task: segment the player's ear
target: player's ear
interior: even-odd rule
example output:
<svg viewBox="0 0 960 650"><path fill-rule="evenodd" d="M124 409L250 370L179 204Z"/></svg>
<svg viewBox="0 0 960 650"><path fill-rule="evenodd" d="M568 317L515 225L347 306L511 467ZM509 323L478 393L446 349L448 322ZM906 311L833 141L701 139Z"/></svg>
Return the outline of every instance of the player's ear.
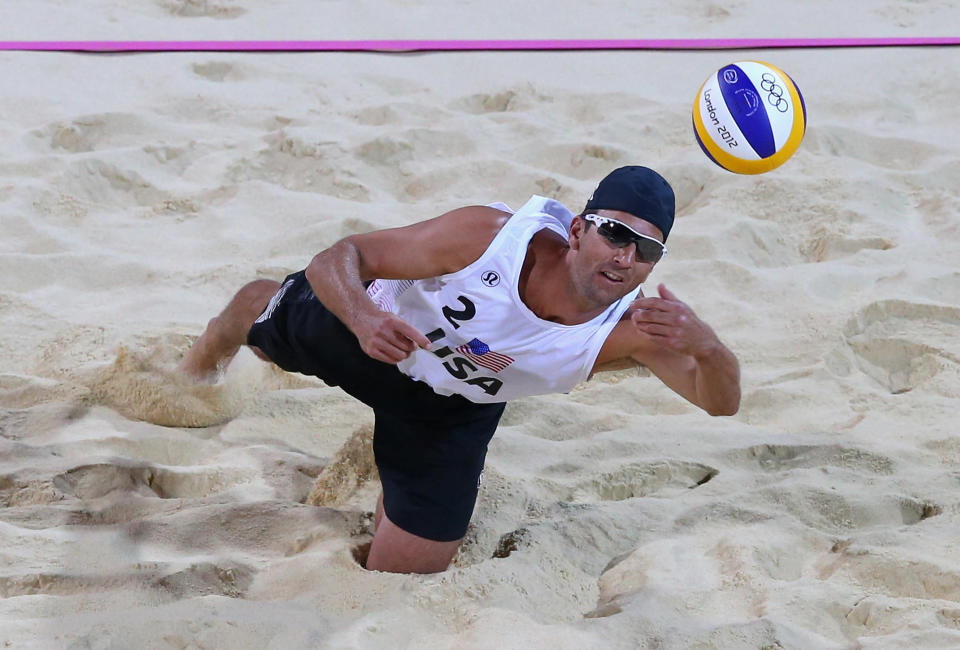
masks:
<svg viewBox="0 0 960 650"><path fill-rule="evenodd" d="M580 238L584 235L586 228L586 222L582 217L578 215L572 221L568 237L570 248L576 251L579 247Z"/></svg>

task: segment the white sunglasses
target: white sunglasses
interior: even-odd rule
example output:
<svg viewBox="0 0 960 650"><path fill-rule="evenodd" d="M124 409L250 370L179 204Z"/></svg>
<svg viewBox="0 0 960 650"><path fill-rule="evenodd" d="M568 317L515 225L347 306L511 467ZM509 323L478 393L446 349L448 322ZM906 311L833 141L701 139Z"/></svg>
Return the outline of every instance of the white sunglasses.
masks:
<svg viewBox="0 0 960 650"><path fill-rule="evenodd" d="M628 225L618 220L596 214L583 214L582 219L597 224L597 232L615 246L622 248L634 242L636 249L636 259L640 262L657 262L667 253L667 249L663 243L653 237L638 232Z"/></svg>

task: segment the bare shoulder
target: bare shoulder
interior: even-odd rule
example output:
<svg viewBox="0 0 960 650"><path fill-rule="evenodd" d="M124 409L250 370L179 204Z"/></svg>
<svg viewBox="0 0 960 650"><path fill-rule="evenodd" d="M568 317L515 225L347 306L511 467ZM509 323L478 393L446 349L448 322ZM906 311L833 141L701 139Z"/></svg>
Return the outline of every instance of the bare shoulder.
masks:
<svg viewBox="0 0 960 650"><path fill-rule="evenodd" d="M595 370L605 365L627 359L635 360L638 355L642 357L642 349L647 341L642 337L638 336L636 329L630 318L629 309L621 320L614 326L601 348L594 365Z"/></svg>
<svg viewBox="0 0 960 650"><path fill-rule="evenodd" d="M653 339L638 329L630 316L633 311L629 310L614 327L601 348L593 367L593 372L622 367L629 363L644 366L666 383L678 373L690 371L695 363L693 357L673 351L655 343Z"/></svg>
<svg viewBox="0 0 960 650"><path fill-rule="evenodd" d="M485 248L512 216L512 213L487 206L467 206L453 210L433 219L423 222L445 229L455 230L465 226L477 230L477 239L485 243ZM465 233L460 233L461 239Z"/></svg>
<svg viewBox="0 0 960 650"><path fill-rule="evenodd" d="M629 364L645 366L659 376L676 368L689 368L693 358L670 350L658 344L649 336L643 333L635 324L632 317L636 310L635 301L623 314L620 320L611 331L601 348L593 367L593 372L624 367ZM635 300L639 300L644 297L642 289Z"/></svg>
<svg viewBox="0 0 960 650"><path fill-rule="evenodd" d="M349 237L349 241L357 248L361 259L361 276L365 279L379 278L414 279L437 276L460 270L478 259L510 218L511 213L486 206L467 206L447 212L435 218L398 228L386 229Z"/></svg>

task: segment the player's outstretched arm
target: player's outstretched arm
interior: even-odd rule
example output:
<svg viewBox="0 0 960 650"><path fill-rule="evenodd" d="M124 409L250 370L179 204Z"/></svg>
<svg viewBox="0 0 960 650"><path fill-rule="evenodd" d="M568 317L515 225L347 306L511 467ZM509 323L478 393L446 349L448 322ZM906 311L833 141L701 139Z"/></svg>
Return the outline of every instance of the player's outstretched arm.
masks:
<svg viewBox="0 0 960 650"><path fill-rule="evenodd" d="M741 392L738 361L731 351L724 346L710 327L696 316L692 309L661 284L658 289L660 297L643 297L633 302L628 316L615 327L600 353L594 369L601 370L611 368L619 360L628 358L645 366L675 392L712 415L733 415L739 410Z"/></svg>
<svg viewBox="0 0 960 650"><path fill-rule="evenodd" d="M504 212L484 206L472 206L454 210L434 219L399 228L381 230L347 237L314 256L306 270L306 277L316 295L357 337L364 352L373 358L388 363L397 363L409 356L418 346L429 350L429 342L423 334L395 315L380 311L366 295L363 282L374 279L417 279L436 276L461 270L480 257L510 215Z"/></svg>

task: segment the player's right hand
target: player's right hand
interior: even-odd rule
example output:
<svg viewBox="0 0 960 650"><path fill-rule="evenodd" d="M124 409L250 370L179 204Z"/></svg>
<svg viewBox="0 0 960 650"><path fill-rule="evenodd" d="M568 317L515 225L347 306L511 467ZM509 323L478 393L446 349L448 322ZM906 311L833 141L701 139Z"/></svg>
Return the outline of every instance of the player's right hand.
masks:
<svg viewBox="0 0 960 650"><path fill-rule="evenodd" d="M430 342L421 332L396 315L388 312L379 312L363 319L362 323L358 323L354 331L362 349L366 354L374 359L387 363L396 364L405 359L418 347L429 350Z"/></svg>

